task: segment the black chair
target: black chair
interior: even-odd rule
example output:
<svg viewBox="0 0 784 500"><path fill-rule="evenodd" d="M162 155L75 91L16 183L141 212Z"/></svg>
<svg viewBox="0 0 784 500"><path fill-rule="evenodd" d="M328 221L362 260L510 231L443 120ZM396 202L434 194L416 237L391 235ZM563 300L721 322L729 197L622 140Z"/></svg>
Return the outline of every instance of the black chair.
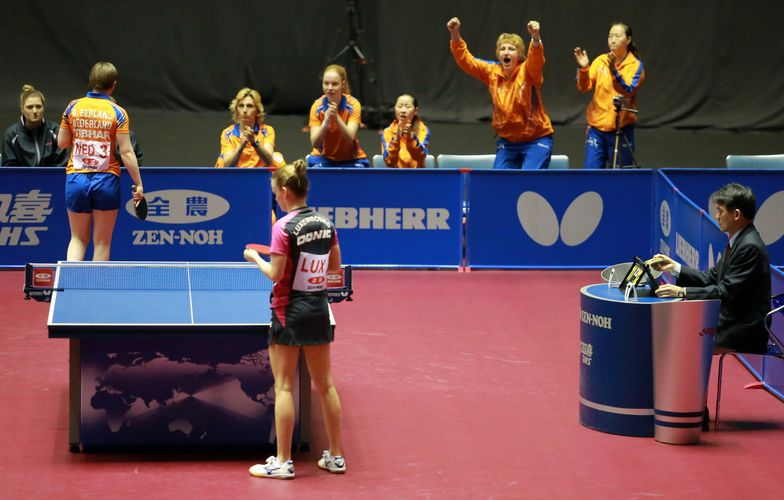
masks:
<svg viewBox="0 0 784 500"><path fill-rule="evenodd" d="M723 364L725 356L730 355L735 356L743 354L754 354L776 358L784 360L784 345L777 335L773 331L772 325L774 316L780 313L784 313L784 293L773 296L771 299L771 310L766 316L764 324L768 334L769 340L766 352L762 354L756 353L745 353L737 351L730 351L720 354L717 383L717 395L715 411L714 430L718 430L720 405L723 370Z"/></svg>

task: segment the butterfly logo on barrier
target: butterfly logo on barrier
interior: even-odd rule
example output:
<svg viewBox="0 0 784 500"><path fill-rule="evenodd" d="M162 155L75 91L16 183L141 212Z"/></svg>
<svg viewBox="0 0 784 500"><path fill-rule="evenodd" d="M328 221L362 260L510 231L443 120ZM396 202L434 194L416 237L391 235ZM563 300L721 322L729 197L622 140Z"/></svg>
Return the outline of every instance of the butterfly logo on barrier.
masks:
<svg viewBox="0 0 784 500"><path fill-rule="evenodd" d="M755 227L757 228L763 241L767 245L772 245L781 239L784 235L784 220L781 215L784 211L784 191L778 191L765 200L758 210L754 220Z"/></svg>
<svg viewBox="0 0 784 500"><path fill-rule="evenodd" d="M594 191L585 192L578 196L569 204L560 222L551 204L539 193L532 191L526 191L519 196L517 202L517 212L520 223L526 234L537 243L543 246L553 246L559 239L566 245L572 247L582 244L594 233L600 222L603 214L603 201L600 195Z"/></svg>
<svg viewBox="0 0 784 500"><path fill-rule="evenodd" d="M781 216L784 211L784 190L774 193L769 197L760 205L754 218L754 224L760 235L764 243L769 246L774 244L784 237L784 220ZM712 197L708 202L709 214L716 214L716 205Z"/></svg>

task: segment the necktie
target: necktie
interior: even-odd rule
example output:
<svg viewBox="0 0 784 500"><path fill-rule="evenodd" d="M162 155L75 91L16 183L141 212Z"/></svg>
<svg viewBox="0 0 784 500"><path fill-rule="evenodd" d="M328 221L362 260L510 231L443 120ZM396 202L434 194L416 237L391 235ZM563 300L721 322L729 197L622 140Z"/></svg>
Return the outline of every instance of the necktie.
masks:
<svg viewBox="0 0 784 500"><path fill-rule="evenodd" d="M725 248L724 253L722 256L722 264L720 269L721 271L720 275L723 276L726 271L729 268L731 248L728 242Z"/></svg>

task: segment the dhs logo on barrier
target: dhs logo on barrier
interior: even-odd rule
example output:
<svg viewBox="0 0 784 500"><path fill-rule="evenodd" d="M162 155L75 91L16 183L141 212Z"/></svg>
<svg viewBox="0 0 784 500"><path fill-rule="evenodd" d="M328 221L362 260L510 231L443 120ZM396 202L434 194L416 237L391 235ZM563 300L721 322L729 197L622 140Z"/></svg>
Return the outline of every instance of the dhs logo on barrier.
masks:
<svg viewBox="0 0 784 500"><path fill-rule="evenodd" d="M527 191L518 196L517 207L517 214L521 225L526 234L537 243L543 246L553 246L559 239L567 246L577 246L585 242L596 230L602 218L604 205L602 198L596 191L585 192L575 198L568 206L560 223L552 205L540 194L533 191Z"/></svg>
<svg viewBox="0 0 784 500"><path fill-rule="evenodd" d="M230 207L229 202L221 196L208 192L189 190L163 190L144 193L148 203L148 212L147 221L169 224L191 224L200 223L216 219L227 213ZM133 200L131 199L125 204L125 209L129 214L134 215Z"/></svg>
<svg viewBox="0 0 784 500"><path fill-rule="evenodd" d="M38 246L41 242L39 233L46 233L49 228L47 220L53 212L52 199L52 193L43 191L39 189L32 189L28 192L10 193L0 193L0 247L27 246Z"/></svg>

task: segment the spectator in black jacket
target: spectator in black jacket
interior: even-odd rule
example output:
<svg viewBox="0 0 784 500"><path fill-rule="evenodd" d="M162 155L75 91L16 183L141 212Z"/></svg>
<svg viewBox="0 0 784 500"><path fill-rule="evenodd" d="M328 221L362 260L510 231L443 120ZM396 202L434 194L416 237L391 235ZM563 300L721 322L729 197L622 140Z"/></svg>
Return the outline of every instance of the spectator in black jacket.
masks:
<svg viewBox="0 0 784 500"><path fill-rule="evenodd" d="M44 117L45 96L31 85L24 84L20 98L21 119L6 130L2 148L2 166L66 166L68 159L68 152L58 148L57 137L59 130L59 125L55 122L49 122Z"/></svg>

